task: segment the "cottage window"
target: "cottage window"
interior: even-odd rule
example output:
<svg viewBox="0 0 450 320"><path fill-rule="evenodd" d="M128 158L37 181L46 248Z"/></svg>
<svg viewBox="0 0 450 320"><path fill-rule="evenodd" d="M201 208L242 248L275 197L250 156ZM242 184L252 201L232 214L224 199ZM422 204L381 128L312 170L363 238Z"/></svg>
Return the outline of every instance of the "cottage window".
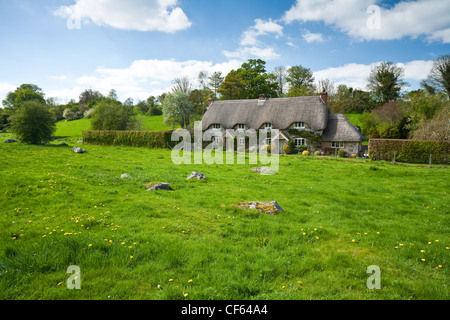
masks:
<svg viewBox="0 0 450 320"><path fill-rule="evenodd" d="M245 130L245 124L238 124L238 130Z"/></svg>
<svg viewBox="0 0 450 320"><path fill-rule="evenodd" d="M331 145L332 148L344 148L344 142L332 142Z"/></svg>
<svg viewBox="0 0 450 320"><path fill-rule="evenodd" d="M304 122L295 122L294 125L294 129L304 129L306 127Z"/></svg>
<svg viewBox="0 0 450 320"><path fill-rule="evenodd" d="M221 141L221 138L219 137L213 137L213 144L215 145L219 145Z"/></svg>
<svg viewBox="0 0 450 320"><path fill-rule="evenodd" d="M272 142L270 138L266 139L266 145L271 145Z"/></svg>
<svg viewBox="0 0 450 320"><path fill-rule="evenodd" d="M272 124L270 123L265 123L264 125L264 129L268 131L271 131L272 127Z"/></svg>
<svg viewBox="0 0 450 320"><path fill-rule="evenodd" d="M220 130L221 129L221 125L219 124L213 124L212 128L216 130Z"/></svg>
<svg viewBox="0 0 450 320"><path fill-rule="evenodd" d="M297 147L302 146L306 146L306 139L302 138L296 138L295 141L295 146Z"/></svg>
<svg viewBox="0 0 450 320"><path fill-rule="evenodd" d="M239 138L239 142L238 142L240 146L246 145L245 144L245 138Z"/></svg>

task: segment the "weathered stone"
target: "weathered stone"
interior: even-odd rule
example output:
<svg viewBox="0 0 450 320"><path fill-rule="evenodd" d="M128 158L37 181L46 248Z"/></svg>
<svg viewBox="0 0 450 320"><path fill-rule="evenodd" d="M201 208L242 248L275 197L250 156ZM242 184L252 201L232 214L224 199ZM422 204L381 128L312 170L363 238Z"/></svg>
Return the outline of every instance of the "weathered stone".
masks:
<svg viewBox="0 0 450 320"><path fill-rule="evenodd" d="M192 172L188 178L187 179L187 180L194 179L200 180L205 179L206 179L206 177L203 173L193 172Z"/></svg>
<svg viewBox="0 0 450 320"><path fill-rule="evenodd" d="M73 147L72 150L76 153L86 153L87 151L81 148L77 147Z"/></svg>
<svg viewBox="0 0 450 320"><path fill-rule="evenodd" d="M147 191L158 190L163 190L168 191L173 190L170 187L169 183L160 183L156 184L149 188Z"/></svg>
<svg viewBox="0 0 450 320"><path fill-rule="evenodd" d="M265 213L269 215L276 215L280 212L284 212L285 210L275 201L262 202L260 201L252 201L254 202L249 202L245 204L248 208L253 209L255 209L261 212Z"/></svg>
<svg viewBox="0 0 450 320"><path fill-rule="evenodd" d="M3 143L16 143L19 142L13 139L7 139L3 141L5 142Z"/></svg>

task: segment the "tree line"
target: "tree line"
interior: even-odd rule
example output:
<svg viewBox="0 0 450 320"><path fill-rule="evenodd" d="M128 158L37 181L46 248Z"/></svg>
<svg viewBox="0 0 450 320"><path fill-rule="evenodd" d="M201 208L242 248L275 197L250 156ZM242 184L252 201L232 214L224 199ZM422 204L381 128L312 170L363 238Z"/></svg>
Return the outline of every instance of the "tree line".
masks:
<svg viewBox="0 0 450 320"><path fill-rule="evenodd" d="M271 72L266 71L266 62L260 59L250 59L239 68L224 75L217 70L210 75L205 71L201 71L196 80L185 77L177 78L172 81L172 90L157 97L151 96L145 100L135 100L131 97L120 103L113 88L106 97L98 91L87 89L80 94L78 101L72 100L65 104L58 104L56 98L45 98L45 93L35 84L24 84L8 94L2 102L4 107L0 112L0 130L15 129L13 121L21 109L29 110L21 107L30 103L42 106L55 121L92 118L92 130L130 130L138 128L135 115L164 115L165 123L174 126L189 127L194 120L199 120L207 110L208 100L257 99L261 93L269 98L319 95L325 90L328 94L328 106L333 113L359 113L362 132L368 138L389 138L448 139L449 133L448 121L450 88L450 55L439 56L434 62L427 78L422 80L420 89L409 92L403 92L407 84L404 78L404 69L388 61L373 67L367 78L367 90L356 89L345 85L337 85L329 79L315 80L312 70L301 65L286 67L277 67Z"/></svg>

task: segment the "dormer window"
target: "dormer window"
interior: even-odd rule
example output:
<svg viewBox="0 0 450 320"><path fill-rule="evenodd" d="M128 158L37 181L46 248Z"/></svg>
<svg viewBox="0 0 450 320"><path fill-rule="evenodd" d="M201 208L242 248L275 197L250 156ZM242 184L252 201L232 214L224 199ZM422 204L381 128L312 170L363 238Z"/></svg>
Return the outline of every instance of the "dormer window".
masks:
<svg viewBox="0 0 450 320"><path fill-rule="evenodd" d="M221 129L221 125L219 124L213 124L212 127L214 130L220 130Z"/></svg>
<svg viewBox="0 0 450 320"><path fill-rule="evenodd" d="M238 130L245 130L245 124L238 124L237 127Z"/></svg>
<svg viewBox="0 0 450 320"><path fill-rule="evenodd" d="M268 131L271 131L272 129L272 124L270 123L265 123L264 125L264 129Z"/></svg>
<svg viewBox="0 0 450 320"><path fill-rule="evenodd" d="M304 122L295 122L294 125L294 129L305 129L306 127Z"/></svg>

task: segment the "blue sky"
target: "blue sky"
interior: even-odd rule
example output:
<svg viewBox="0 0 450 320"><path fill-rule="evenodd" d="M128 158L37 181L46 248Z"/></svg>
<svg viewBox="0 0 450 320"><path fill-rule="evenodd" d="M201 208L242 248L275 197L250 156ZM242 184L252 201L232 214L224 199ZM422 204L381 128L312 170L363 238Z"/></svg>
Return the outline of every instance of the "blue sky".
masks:
<svg viewBox="0 0 450 320"><path fill-rule="evenodd" d="M107 94L110 89L116 89L121 100L131 97L137 100L169 91L173 78L187 76L195 83L199 71L221 71L225 76L231 69L235 69L248 59L260 58L267 62L267 70L272 71L274 67L300 65L311 68L317 81L331 78L337 85L341 83L364 89L370 69L380 61L393 61L405 69L405 77L411 89L417 89L420 81L428 74L432 61L441 54L450 53L450 0L383 1L379 0L280 0L274 1L252 0L80 0L0 0L0 100L22 83L37 83L46 93L47 97L54 97L64 102L72 98L76 99L84 89L90 88Z"/></svg>

